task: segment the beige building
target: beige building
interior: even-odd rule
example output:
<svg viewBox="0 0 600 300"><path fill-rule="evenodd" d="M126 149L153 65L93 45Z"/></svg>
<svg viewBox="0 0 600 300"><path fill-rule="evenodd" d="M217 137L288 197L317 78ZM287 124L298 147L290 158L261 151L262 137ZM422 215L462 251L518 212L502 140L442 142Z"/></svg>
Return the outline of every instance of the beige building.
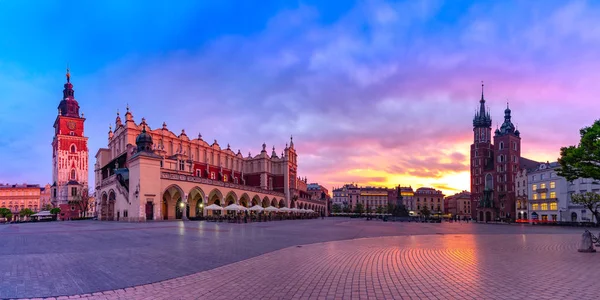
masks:
<svg viewBox="0 0 600 300"><path fill-rule="evenodd" d="M425 206L428 208L432 215L437 214L443 214L444 210L444 195L442 191L427 187L423 187L416 190L413 197L416 198L417 214L421 215L421 211Z"/></svg>
<svg viewBox="0 0 600 300"><path fill-rule="evenodd" d="M100 220L124 220L135 221L194 218L203 214L203 207L214 204L224 207L233 203L245 206L255 205L312 209L325 214L326 204L310 200L306 181L297 176L297 155L292 138L279 156L273 147L270 156L264 143L259 154L244 157L240 150L234 152L229 145L222 148L216 140L211 144L205 141L200 134L195 138L188 137L184 130L178 135L169 130L164 122L161 128L151 129L144 119L137 125L132 114L127 107L124 123L118 114L115 123L115 132L110 128L108 135L108 147L99 149L96 155L95 174L95 189L99 209L98 214Z"/></svg>
<svg viewBox="0 0 600 300"><path fill-rule="evenodd" d="M35 184L0 184L0 207L6 208L10 209L14 216L18 215L21 210L28 208L34 212L38 212L40 208L40 194L41 190L39 185Z"/></svg>
<svg viewBox="0 0 600 300"><path fill-rule="evenodd" d="M45 186L40 188L40 210L44 210L44 208L46 208L50 206L52 206L51 199L51 193L52 189L50 184L46 184Z"/></svg>
<svg viewBox="0 0 600 300"><path fill-rule="evenodd" d="M472 211L471 210L471 203L470 196L471 198L471 193L467 191L462 191L462 192L449 196L444 199L445 213L450 214L453 218L457 217L461 219L465 218L470 220Z"/></svg>

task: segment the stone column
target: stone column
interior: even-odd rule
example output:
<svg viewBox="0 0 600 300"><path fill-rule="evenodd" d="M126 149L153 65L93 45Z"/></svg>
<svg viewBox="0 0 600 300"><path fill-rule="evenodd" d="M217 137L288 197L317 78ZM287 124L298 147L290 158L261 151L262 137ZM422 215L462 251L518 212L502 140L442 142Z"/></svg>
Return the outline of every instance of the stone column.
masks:
<svg viewBox="0 0 600 300"><path fill-rule="evenodd" d="M185 194L184 192L183 199L183 203L182 201L183 206L182 211L182 220L185 221L190 220L187 217L187 212L188 198L188 194Z"/></svg>

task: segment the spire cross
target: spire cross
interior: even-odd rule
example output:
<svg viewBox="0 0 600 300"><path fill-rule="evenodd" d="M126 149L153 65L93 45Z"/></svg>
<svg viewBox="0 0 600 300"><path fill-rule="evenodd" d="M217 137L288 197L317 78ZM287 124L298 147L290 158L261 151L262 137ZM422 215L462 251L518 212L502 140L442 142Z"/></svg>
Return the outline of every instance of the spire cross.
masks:
<svg viewBox="0 0 600 300"><path fill-rule="evenodd" d="M70 70L69 65L67 62L67 67L66 74L67 82L70 82Z"/></svg>

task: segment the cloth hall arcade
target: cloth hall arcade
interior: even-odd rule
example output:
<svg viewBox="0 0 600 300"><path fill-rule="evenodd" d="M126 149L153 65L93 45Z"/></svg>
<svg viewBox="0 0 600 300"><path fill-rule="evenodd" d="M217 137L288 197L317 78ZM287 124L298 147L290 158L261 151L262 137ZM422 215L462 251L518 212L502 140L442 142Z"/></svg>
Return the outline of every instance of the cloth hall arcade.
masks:
<svg viewBox="0 0 600 300"><path fill-rule="evenodd" d="M108 134L108 147L99 149L96 155L95 174L95 185L99 206L99 220L125 220L134 221L194 218L203 215L202 207L214 204L224 207L233 203L247 207L254 205L312 209L320 213L326 213L326 203L310 196L306 188L308 180L297 177L297 155L292 137L279 156L273 147L270 156L267 151L267 145L263 144L260 153L254 156L250 153L244 157L240 150L234 152L229 145L223 147L215 140L209 144L200 134L195 138L190 138L183 129L178 136L169 130L165 122L160 128L151 129L144 118L137 124L128 106L123 121L118 112L115 122L114 132L110 127Z"/></svg>

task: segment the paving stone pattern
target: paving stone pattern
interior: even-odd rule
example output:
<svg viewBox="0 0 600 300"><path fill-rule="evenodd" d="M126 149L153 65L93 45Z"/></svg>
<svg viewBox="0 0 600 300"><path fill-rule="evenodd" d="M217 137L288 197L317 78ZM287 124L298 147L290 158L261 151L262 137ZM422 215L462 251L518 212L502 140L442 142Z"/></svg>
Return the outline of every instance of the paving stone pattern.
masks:
<svg viewBox="0 0 600 300"><path fill-rule="evenodd" d="M333 219L244 224L219 224L199 222L167 222L138 224L91 222L9 225L0 226L0 274L0 298L66 296L100 299L419 299L521 299L525 298L550 299L596 298L594 282L599 276L600 254L577 253L576 248L582 230L518 225L390 223L356 220Z"/></svg>

